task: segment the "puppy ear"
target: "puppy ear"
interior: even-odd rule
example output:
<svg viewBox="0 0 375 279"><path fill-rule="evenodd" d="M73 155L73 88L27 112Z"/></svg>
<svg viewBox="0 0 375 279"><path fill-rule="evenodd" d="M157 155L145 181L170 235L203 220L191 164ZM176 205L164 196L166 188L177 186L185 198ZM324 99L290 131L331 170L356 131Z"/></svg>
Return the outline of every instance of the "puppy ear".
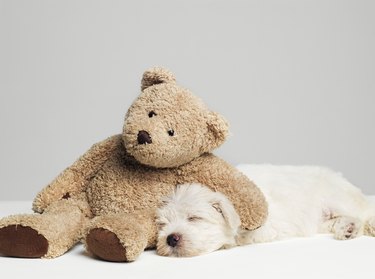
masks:
<svg viewBox="0 0 375 279"><path fill-rule="evenodd" d="M169 70L159 67L155 67L149 69L144 72L141 83L141 90L143 91L147 88L154 85L162 83L169 83L173 82L174 83L176 81L174 76Z"/></svg>
<svg viewBox="0 0 375 279"><path fill-rule="evenodd" d="M225 196L221 196L221 193L215 200L211 202L212 206L216 211L222 215L224 219L227 224L232 230L237 231L241 223L239 216L235 210L234 206L232 204Z"/></svg>

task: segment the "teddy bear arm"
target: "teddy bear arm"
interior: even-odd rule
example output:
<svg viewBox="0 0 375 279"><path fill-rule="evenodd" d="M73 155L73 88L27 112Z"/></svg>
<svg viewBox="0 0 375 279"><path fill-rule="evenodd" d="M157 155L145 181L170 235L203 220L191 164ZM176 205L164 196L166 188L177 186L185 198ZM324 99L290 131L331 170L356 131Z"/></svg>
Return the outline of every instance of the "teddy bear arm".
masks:
<svg viewBox="0 0 375 279"><path fill-rule="evenodd" d="M56 177L50 184L40 191L34 200L33 205L33 211L41 213L52 203L62 199L67 199L84 191L89 181L108 159L119 149L123 147L122 139L121 135L115 135L95 144L75 162Z"/></svg>
<svg viewBox="0 0 375 279"><path fill-rule="evenodd" d="M256 185L243 174L234 167L223 160L211 154L208 154L201 157L195 164L188 167L192 169L186 173L193 173L185 182L198 182L211 188L212 190L221 192L226 195L233 204L240 217L243 229L254 230L263 224L268 214L268 208L267 203L263 194Z"/></svg>
<svg viewBox="0 0 375 279"><path fill-rule="evenodd" d="M248 230L253 230L263 225L267 217L268 213L268 206L264 196L257 186L244 175L238 172L238 173L231 175L226 176L223 180L223 184L219 184L219 186L215 189L224 193L233 204L236 210L239 215L241 220L242 228Z"/></svg>

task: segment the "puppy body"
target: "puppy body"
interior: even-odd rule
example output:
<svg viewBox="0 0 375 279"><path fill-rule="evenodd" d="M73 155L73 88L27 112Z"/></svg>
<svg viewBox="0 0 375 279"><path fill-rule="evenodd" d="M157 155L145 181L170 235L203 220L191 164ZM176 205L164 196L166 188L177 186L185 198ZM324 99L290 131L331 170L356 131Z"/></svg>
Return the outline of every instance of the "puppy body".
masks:
<svg viewBox="0 0 375 279"><path fill-rule="evenodd" d="M210 252L222 248L253 243L266 242L295 237L309 236L319 233L332 233L336 239L350 239L362 234L375 236L375 208L360 191L340 174L326 168L305 166L242 165L241 165L238 169L245 174L261 189L265 196L269 207L268 217L264 225L253 231L243 230L239 227L240 223L239 218L229 200L220 193L216 193L203 186L195 184L189 185L182 185L177 188L174 195L166 199L165 204L159 211L159 237L157 250L159 254L169 256L192 256ZM167 237L177 233L179 240L175 247L168 244ZM198 217L190 220L188 216Z"/></svg>
<svg viewBox="0 0 375 279"><path fill-rule="evenodd" d="M333 233L336 239L348 239L356 237L372 226L375 209L368 201L359 189L346 180L342 175L327 168L307 166L284 166L262 165L239 165L239 169L255 182L265 195L269 206L269 217L262 227L252 232L242 232L237 240L240 245L245 244L278 240L292 237L309 236L319 233Z"/></svg>

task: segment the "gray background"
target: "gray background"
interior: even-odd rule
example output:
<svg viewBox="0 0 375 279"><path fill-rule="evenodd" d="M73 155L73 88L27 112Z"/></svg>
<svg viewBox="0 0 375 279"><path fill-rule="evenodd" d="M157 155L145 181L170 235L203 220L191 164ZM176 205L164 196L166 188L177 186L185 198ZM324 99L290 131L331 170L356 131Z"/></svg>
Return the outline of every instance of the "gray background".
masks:
<svg viewBox="0 0 375 279"><path fill-rule="evenodd" d="M189 88L213 109L220 112L230 121L232 136L216 153L232 163L312 164L329 166L341 172L368 194L375 194L374 176L375 138L374 128L375 80L375 1L301 1L175 1L0 1L0 200L30 200L44 186L94 143L121 131L124 113L139 92L140 80L143 71L150 66L161 65L173 70L181 84Z"/></svg>

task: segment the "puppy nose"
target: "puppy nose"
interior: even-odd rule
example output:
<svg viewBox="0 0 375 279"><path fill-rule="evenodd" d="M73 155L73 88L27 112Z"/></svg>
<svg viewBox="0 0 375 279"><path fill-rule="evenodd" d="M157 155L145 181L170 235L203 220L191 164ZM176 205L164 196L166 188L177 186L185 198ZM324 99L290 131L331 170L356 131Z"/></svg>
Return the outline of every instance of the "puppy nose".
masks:
<svg viewBox="0 0 375 279"><path fill-rule="evenodd" d="M171 234L167 237L167 241L166 241L169 246L174 247L177 245L181 238L181 236L177 234Z"/></svg>
<svg viewBox="0 0 375 279"><path fill-rule="evenodd" d="M152 142L152 140L148 132L146 131L143 130L139 131L137 138L138 143L141 144L151 144Z"/></svg>

